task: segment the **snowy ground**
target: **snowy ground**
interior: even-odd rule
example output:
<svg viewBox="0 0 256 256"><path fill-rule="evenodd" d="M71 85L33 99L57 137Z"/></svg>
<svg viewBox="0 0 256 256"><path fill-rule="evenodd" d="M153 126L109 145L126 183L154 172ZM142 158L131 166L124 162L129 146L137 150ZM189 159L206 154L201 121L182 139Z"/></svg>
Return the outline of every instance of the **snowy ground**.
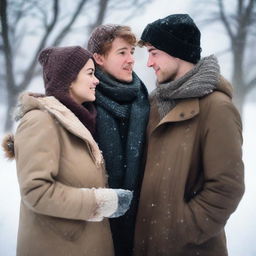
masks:
<svg viewBox="0 0 256 256"><path fill-rule="evenodd" d="M256 124L256 106L251 103L246 105L244 123L244 154L245 170L246 192L236 212L231 217L226 227L229 252L230 256L256 256L256 245L255 241L256 233L256 224L255 220L256 212L256 185L256 174L255 170L256 165L255 156L256 138L255 134ZM15 254L17 228L18 226L19 204L19 190L16 176L15 163L6 161L3 157L2 150L0 153L0 233L0 256L14 256Z"/></svg>

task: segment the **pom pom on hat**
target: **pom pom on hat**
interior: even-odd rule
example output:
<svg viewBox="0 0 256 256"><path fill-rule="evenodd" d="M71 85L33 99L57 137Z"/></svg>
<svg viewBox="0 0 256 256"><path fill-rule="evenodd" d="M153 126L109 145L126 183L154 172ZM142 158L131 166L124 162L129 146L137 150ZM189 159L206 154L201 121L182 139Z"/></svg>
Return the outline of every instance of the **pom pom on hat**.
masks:
<svg viewBox="0 0 256 256"><path fill-rule="evenodd" d="M47 48L41 52L38 59L39 62L42 66L45 65L51 52L52 52L53 48Z"/></svg>

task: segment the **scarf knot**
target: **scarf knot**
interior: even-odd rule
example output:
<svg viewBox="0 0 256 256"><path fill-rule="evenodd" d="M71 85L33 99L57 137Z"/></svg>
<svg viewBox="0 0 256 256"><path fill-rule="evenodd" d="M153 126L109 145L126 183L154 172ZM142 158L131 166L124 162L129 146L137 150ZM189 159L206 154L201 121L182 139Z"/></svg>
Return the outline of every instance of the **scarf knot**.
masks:
<svg viewBox="0 0 256 256"><path fill-rule="evenodd" d="M95 73L96 77L100 80L100 84L97 89L103 95L108 97L112 100L118 102L122 104L125 103L129 103L133 101L138 95L140 88L140 84L141 82L137 75L133 72L132 76L133 78L132 82L122 82L117 80L106 73L102 70L98 68L97 68Z"/></svg>

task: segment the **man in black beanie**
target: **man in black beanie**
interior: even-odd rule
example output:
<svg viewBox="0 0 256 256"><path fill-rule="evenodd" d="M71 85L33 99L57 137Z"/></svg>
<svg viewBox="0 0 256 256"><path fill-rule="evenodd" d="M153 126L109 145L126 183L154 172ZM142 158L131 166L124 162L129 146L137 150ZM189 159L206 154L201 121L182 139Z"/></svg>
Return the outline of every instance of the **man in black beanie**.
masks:
<svg viewBox="0 0 256 256"><path fill-rule="evenodd" d="M220 70L216 57L212 55L204 58L200 57L201 50L200 43L200 31L188 14L176 14L155 21L147 25L142 34L139 44L146 47L149 55L147 65L154 69L158 83L156 89L151 93L150 98L151 109L147 134L147 149L146 164L143 181L136 224L134 252L134 256L194 256L198 255L209 256L228 256L224 227L229 217L235 210L244 192L244 183L242 155L242 126L239 114L232 102L232 90L230 85L220 74Z"/></svg>
<svg viewBox="0 0 256 256"><path fill-rule="evenodd" d="M142 160L146 130L149 113L149 106L148 95L146 87L133 70L134 62L134 53L136 42L136 38L129 27L115 24L107 24L96 27L89 38L88 45L88 49L93 55L96 65L95 75L100 81L96 89L96 100L95 102L97 111L96 126L96 139L103 154L105 161L108 174L108 180L110 188L125 188L133 191L133 199L130 207L126 214L122 217L110 220L111 229L112 233L116 256L131 256L132 252L136 214L141 181L143 174Z"/></svg>

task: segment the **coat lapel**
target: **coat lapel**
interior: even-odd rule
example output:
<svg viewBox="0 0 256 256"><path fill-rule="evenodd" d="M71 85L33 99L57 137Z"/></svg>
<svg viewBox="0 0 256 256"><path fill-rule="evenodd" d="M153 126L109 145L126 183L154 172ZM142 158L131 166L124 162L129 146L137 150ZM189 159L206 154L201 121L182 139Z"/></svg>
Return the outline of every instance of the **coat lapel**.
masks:
<svg viewBox="0 0 256 256"><path fill-rule="evenodd" d="M188 99L181 101L164 117L156 126L154 130L160 126L165 123L172 122L178 122L190 119L199 114L199 101L196 97L195 99Z"/></svg>

